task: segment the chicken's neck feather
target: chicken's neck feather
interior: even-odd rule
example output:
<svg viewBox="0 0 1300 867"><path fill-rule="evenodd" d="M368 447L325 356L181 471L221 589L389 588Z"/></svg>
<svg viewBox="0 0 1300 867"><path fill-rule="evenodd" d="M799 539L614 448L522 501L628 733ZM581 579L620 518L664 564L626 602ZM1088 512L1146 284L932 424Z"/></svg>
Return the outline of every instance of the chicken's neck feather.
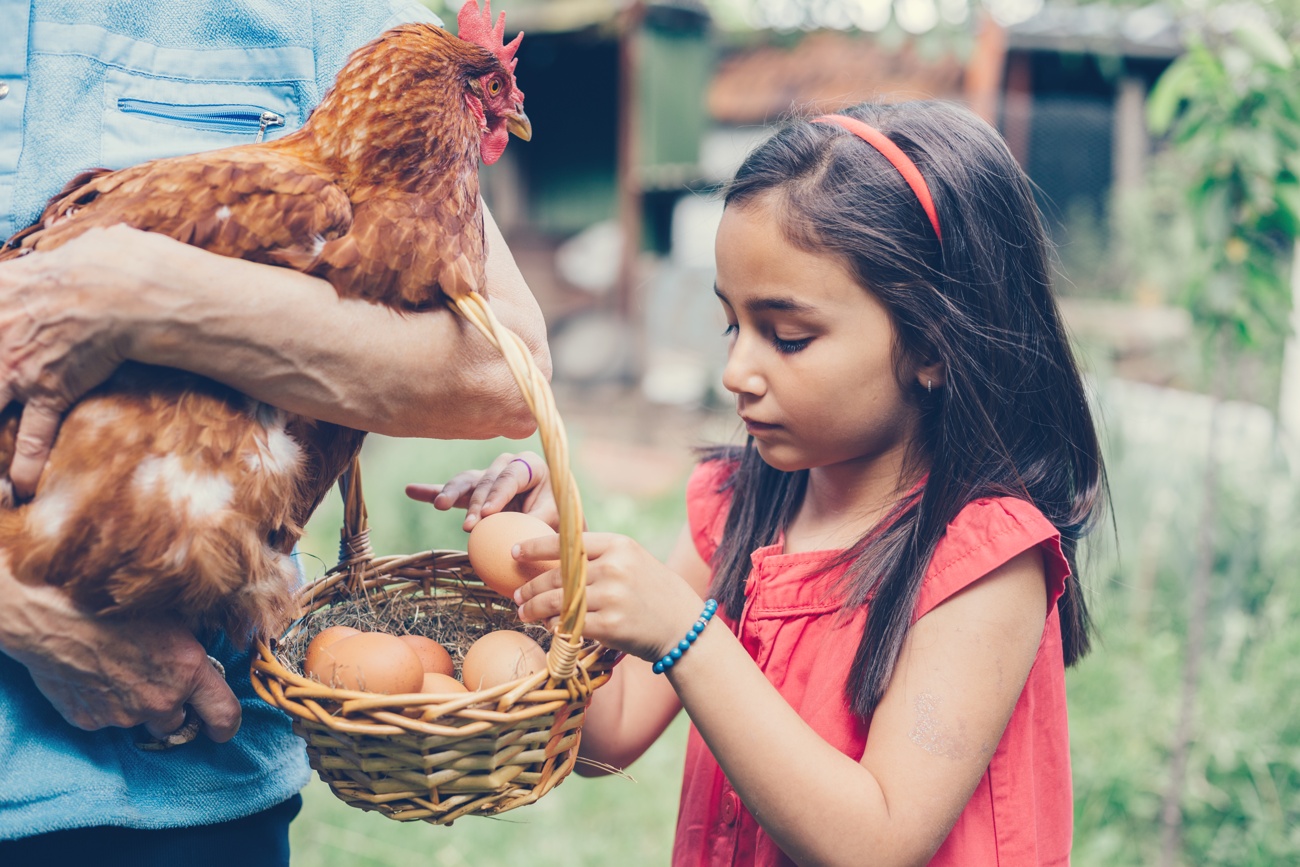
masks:
<svg viewBox="0 0 1300 867"><path fill-rule="evenodd" d="M270 144L316 161L339 179L340 186L353 198L379 188L415 194L431 192L453 175L474 187L477 194L480 125L465 103L467 81L491 70L498 61L488 52L429 25L409 25L397 28L354 53L306 124L299 130Z"/></svg>

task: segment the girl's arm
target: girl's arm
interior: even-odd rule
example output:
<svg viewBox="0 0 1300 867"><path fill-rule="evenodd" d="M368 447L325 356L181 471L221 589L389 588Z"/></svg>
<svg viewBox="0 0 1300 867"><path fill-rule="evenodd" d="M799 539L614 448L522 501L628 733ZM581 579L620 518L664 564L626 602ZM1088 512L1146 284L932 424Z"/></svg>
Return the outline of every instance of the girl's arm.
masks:
<svg viewBox="0 0 1300 867"><path fill-rule="evenodd" d="M1017 557L931 611L911 629L885 696L873 717L866 751L859 763L831 746L806 724L771 685L731 632L712 623L667 675L693 721L747 808L772 838L796 862L809 865L905 865L926 863L948 834L987 767L1034 663L1046 618L1045 577L1040 555L1035 549ZM588 534L589 586L585 635L652 661L676 643L698 615L698 595L628 538ZM559 613L558 577L547 572L520 589L521 615L527 620L546 619ZM521 544L521 556L538 559L558 557L557 540L530 540Z"/></svg>
<svg viewBox="0 0 1300 867"><path fill-rule="evenodd" d="M652 663L633 656L626 656L616 665L611 681L594 693L584 724L579 756L586 760L575 767L577 774L596 776L628 767L654 743L681 710L682 704L669 681L651 670ZM688 525L682 531L666 563L669 569L682 577L698 596L695 607L701 610L711 576L710 570L696 549Z"/></svg>
<svg viewBox="0 0 1300 867"><path fill-rule="evenodd" d="M586 761L575 766L579 775L596 776L629 766L659 737L682 707L669 681L651 672L651 663L630 655L618 663L609 681L595 693L585 718L580 754ZM558 529L558 515L545 460L532 451L517 453L502 453L486 469L462 471L443 484L409 484L405 491L410 498L430 503L439 510L464 509L467 515L462 527L469 532L480 518L509 508L531 514ZM689 526L684 526L668 559L668 589L684 590L690 606L700 611L712 572L696 550ZM559 570L548 573L558 587Z"/></svg>

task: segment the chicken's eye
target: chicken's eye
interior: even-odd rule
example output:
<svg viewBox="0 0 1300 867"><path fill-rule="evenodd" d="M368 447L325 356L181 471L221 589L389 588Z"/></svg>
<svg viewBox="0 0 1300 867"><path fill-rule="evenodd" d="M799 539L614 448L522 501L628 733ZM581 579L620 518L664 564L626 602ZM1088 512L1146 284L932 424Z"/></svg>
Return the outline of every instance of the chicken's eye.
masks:
<svg viewBox="0 0 1300 867"><path fill-rule="evenodd" d="M500 80L494 79L488 84L488 92L494 96L498 94L502 87Z"/></svg>

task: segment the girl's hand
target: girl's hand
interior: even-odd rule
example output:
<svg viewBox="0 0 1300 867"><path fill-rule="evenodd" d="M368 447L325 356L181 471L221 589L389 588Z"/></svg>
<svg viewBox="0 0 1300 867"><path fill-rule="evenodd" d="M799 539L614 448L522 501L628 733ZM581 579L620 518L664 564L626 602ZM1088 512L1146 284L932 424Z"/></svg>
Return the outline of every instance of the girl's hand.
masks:
<svg viewBox="0 0 1300 867"><path fill-rule="evenodd" d="M468 532L482 517L505 510L520 511L533 515L558 530L559 518L546 463L542 457L530 451L517 454L504 453L496 458L486 470L467 470L456 475L444 484L411 484L406 487L407 496L419 501L430 503L440 510L463 508L467 512L462 528Z"/></svg>
<svg viewBox="0 0 1300 867"><path fill-rule="evenodd" d="M585 533L584 540L588 561L586 611L583 636L651 662L659 660L681 640L702 611L703 600L684 578L670 570L635 541L619 534ZM552 569L520 588L514 596L523 621L547 621L552 630L564 603L559 569ZM529 539L515 546L517 560L554 560L560 557L560 540L556 537Z"/></svg>

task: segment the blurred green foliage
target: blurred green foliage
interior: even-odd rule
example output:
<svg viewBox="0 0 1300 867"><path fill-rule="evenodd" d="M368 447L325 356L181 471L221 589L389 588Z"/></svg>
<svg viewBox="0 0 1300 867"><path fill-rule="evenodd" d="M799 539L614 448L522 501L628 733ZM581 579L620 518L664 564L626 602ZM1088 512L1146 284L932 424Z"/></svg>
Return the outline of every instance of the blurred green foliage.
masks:
<svg viewBox="0 0 1300 867"><path fill-rule="evenodd" d="M1113 532L1099 532L1091 541L1085 559L1085 584L1090 587L1099 632L1096 649L1068 677L1076 806L1075 865L1146 865L1158 863L1160 800L1168 781L1170 740L1176 721L1188 615L1186 596L1194 562L1206 452L1203 441L1209 398L1187 395L1178 403L1198 402L1196 414L1177 416L1153 404L1149 390L1124 397L1119 385L1102 383L1098 401L1106 421L1108 467L1113 496ZM1297 485L1271 448L1264 411L1241 404L1224 404L1230 419L1254 418L1262 424L1236 426L1237 439L1220 449L1223 470L1217 490L1215 577L1184 801L1184 864L1215 866L1300 864L1300 692L1294 687L1300 650L1300 537L1293 531L1300 514Z"/></svg>

